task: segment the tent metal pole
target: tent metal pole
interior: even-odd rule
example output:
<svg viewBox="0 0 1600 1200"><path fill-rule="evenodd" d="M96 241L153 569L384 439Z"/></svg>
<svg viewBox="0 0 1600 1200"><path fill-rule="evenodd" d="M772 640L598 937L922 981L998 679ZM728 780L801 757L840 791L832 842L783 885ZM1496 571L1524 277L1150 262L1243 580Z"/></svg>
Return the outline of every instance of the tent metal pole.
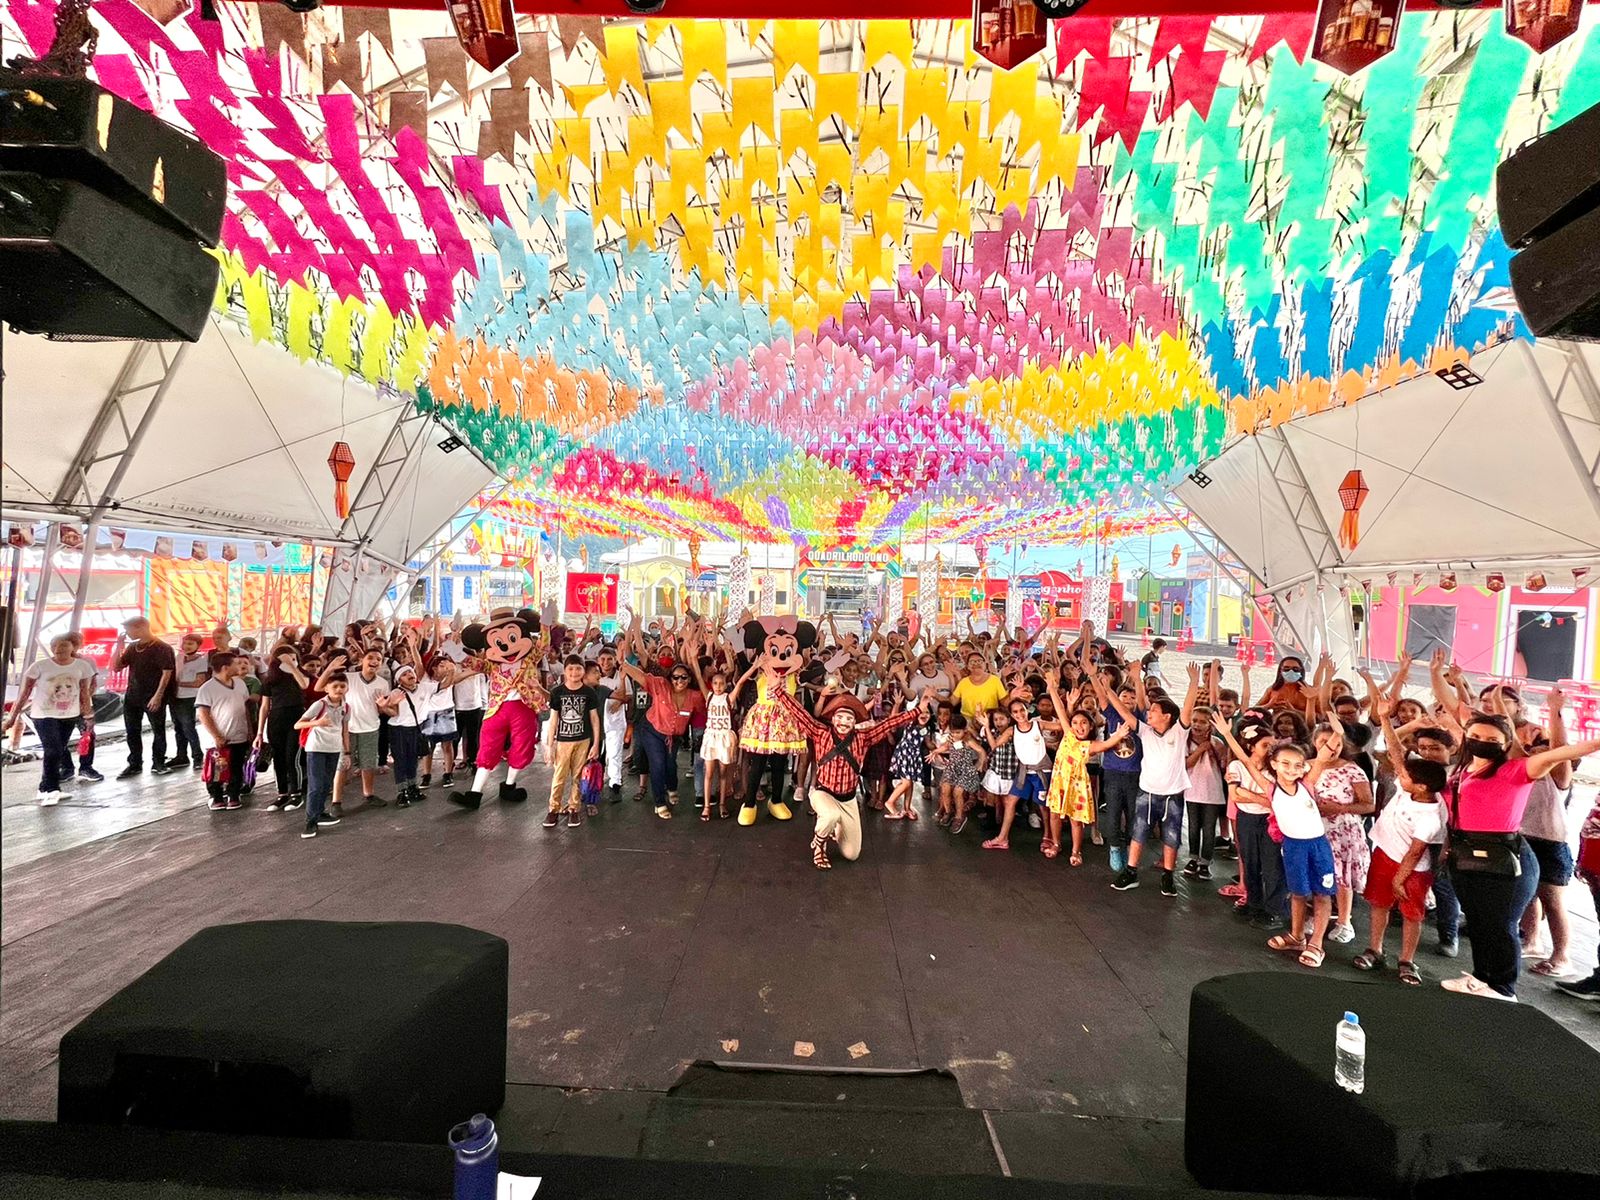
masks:
<svg viewBox="0 0 1600 1200"><path fill-rule="evenodd" d="M1520 342L1519 346L1533 377L1535 390L1553 421L1558 436L1573 468L1584 479L1584 489L1597 516L1600 516L1600 484L1596 482L1600 471L1600 463L1592 464L1586 462L1574 438L1570 422L1581 418L1570 416L1562 410L1556 396L1551 390L1528 342ZM1587 404L1589 398L1577 376L1578 367L1573 366L1573 357L1564 354L1568 373ZM1564 391L1566 380L1561 385Z"/></svg>
<svg viewBox="0 0 1600 1200"><path fill-rule="evenodd" d="M89 516L73 609L69 629L74 632L80 629L86 604L99 528L105 515L115 502L117 491L148 433L155 415L161 406L191 348L191 343L182 343L167 360L159 343L152 348L162 362L163 372L139 420L127 437L125 447L117 456L117 461ZM122 401L135 390L124 386L138 364L133 354L107 402L102 422L85 444L84 452L74 465L83 486L85 499L89 499L87 470L97 459L99 443L113 408L121 415L126 429L125 414L121 414Z"/></svg>
<svg viewBox="0 0 1600 1200"><path fill-rule="evenodd" d="M31 612L28 638L21 657L21 670L25 672L37 658L38 642L42 628L49 590L52 579L55 555L59 545L59 524L53 522L49 526L43 551L37 590Z"/></svg>
<svg viewBox="0 0 1600 1200"><path fill-rule="evenodd" d="M430 557L423 561L416 571L402 574L395 584L402 596L422 573L430 571L473 525L510 487L510 481L503 481L494 491L455 532L437 545ZM439 608L435 600L435 612Z"/></svg>

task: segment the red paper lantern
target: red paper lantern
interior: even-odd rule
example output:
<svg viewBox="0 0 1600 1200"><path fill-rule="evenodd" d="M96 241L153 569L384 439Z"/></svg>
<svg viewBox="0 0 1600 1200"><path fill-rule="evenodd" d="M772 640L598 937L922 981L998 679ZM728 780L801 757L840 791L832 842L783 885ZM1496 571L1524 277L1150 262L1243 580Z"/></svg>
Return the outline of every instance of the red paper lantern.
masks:
<svg viewBox="0 0 1600 1200"><path fill-rule="evenodd" d="M1361 471L1353 469L1347 473L1339 487L1338 492L1344 515L1340 528L1339 541L1342 548L1352 550L1356 547L1359 537L1359 512L1369 493Z"/></svg>
<svg viewBox="0 0 1600 1200"><path fill-rule="evenodd" d="M348 490L348 482L353 472L355 460L352 450L346 442L340 441L334 444L327 461L336 482L335 493L335 506L337 514L341 519L348 517L350 510L350 502Z"/></svg>

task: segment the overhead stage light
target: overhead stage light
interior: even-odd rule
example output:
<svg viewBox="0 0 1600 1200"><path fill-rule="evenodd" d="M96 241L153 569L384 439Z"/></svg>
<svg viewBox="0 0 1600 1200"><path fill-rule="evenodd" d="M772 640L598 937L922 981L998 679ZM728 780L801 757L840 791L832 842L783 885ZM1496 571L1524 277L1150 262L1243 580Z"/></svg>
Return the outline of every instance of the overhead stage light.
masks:
<svg viewBox="0 0 1600 1200"><path fill-rule="evenodd" d="M280 0L284 7L297 14L308 14L321 8L321 0Z"/></svg>
<svg viewBox="0 0 1600 1200"><path fill-rule="evenodd" d="M665 0L625 0L629 9L635 13L643 15L653 14L661 11L665 6Z"/></svg>
<svg viewBox="0 0 1600 1200"><path fill-rule="evenodd" d="M1464 390L1482 383L1482 378L1467 366L1463 364L1458 364L1450 367L1441 369L1435 372L1438 377L1452 388L1456 390Z"/></svg>

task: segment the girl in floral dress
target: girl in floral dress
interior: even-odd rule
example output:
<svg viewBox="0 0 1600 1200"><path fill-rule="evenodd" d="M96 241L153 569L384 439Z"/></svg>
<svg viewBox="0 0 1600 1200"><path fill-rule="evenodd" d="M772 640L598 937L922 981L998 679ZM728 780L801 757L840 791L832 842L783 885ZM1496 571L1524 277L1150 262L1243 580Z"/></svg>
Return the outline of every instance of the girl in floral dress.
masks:
<svg viewBox="0 0 1600 1200"><path fill-rule="evenodd" d="M1375 807L1371 785L1364 771L1354 760L1355 750L1341 727L1330 720L1329 724L1319 725L1313 736L1316 750L1335 743L1339 761L1321 772L1312 782L1311 789L1323 820L1324 830L1333 851L1336 889L1336 918L1326 935L1329 942L1348 943L1355 937L1352 921L1353 898L1364 890L1370 861L1370 850L1362 817L1373 812Z"/></svg>

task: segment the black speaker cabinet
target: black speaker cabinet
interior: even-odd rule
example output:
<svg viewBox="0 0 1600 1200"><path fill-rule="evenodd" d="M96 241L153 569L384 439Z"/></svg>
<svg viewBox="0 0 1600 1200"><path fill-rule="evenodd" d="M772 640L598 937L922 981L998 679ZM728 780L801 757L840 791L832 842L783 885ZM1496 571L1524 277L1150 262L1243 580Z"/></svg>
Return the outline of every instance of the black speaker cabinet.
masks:
<svg viewBox="0 0 1600 1200"><path fill-rule="evenodd" d="M1600 108L1599 104L1520 148L1497 168L1496 180L1498 215L1506 242L1518 250L1510 264L1511 286L1528 327L1537 335L1582 340L1600 340Z"/></svg>
<svg viewBox="0 0 1600 1200"><path fill-rule="evenodd" d="M217 291L221 263L196 241L80 182L49 179L33 173L0 172L0 319L21 331L63 337L198 341Z"/></svg>

